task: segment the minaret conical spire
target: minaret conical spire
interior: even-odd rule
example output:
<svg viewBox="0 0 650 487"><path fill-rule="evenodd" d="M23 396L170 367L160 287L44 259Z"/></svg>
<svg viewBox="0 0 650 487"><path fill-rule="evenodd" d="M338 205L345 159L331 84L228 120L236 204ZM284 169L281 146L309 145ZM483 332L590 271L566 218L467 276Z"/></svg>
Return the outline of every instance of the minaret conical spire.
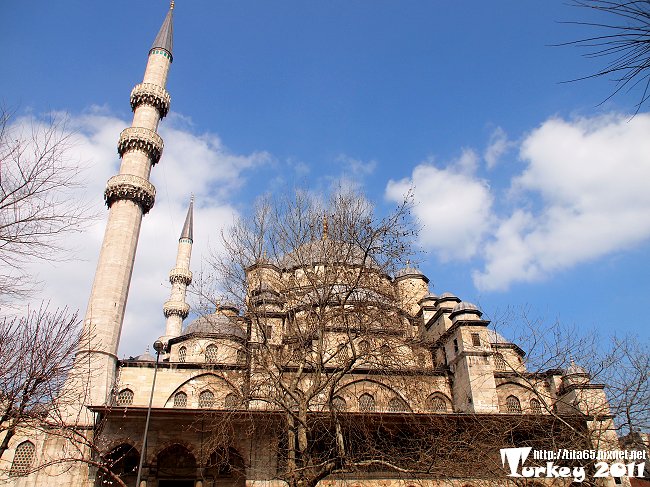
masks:
<svg viewBox="0 0 650 487"><path fill-rule="evenodd" d="M188 209L187 214L179 242L175 266L169 273L169 278L171 285L170 299L163 306L163 312L166 318L166 324L165 335L161 337L161 341L166 342L170 339L179 336L182 330L182 324L184 319L188 316L190 307L186 302L186 294L187 286L192 282L192 274L189 267L190 263L193 240L193 211L194 197L192 197Z"/></svg>
<svg viewBox="0 0 650 487"><path fill-rule="evenodd" d="M190 202L187 213L184 225L181 234L180 239L188 239L192 244L193 240L193 212L194 196L192 196Z"/></svg>
<svg viewBox="0 0 650 487"><path fill-rule="evenodd" d="M170 8L156 37L152 45L151 50L158 49L164 49L169 53L171 62L173 55L173 18L174 2L172 1L170 5Z"/></svg>

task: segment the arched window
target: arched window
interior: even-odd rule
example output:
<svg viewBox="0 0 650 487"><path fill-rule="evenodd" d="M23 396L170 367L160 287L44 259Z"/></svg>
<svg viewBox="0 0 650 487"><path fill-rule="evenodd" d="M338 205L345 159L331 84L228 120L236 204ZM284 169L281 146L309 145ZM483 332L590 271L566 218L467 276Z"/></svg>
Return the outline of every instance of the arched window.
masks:
<svg viewBox="0 0 650 487"><path fill-rule="evenodd" d="M213 407L214 403L214 394L210 391L204 391L200 393L199 398L199 407L202 408L209 408Z"/></svg>
<svg viewBox="0 0 650 487"><path fill-rule="evenodd" d="M34 459L35 447L33 443L29 441L24 441L17 446L15 450L13 462L9 474L12 477L24 476L28 474Z"/></svg>
<svg viewBox="0 0 650 487"><path fill-rule="evenodd" d="M502 354L498 353L497 352L494 356L495 366L497 371L504 371L508 370L508 366Z"/></svg>
<svg viewBox="0 0 650 487"><path fill-rule="evenodd" d="M186 362L187 351L186 347L182 346L179 350L179 362L183 363Z"/></svg>
<svg viewBox="0 0 650 487"><path fill-rule="evenodd" d="M182 408L187 407L187 395L183 392L179 392L175 394L174 399L174 407L178 407Z"/></svg>
<svg viewBox="0 0 650 487"><path fill-rule="evenodd" d="M227 409L237 409L240 403L239 399L236 394L232 393L228 393L224 399L224 408Z"/></svg>
<svg viewBox="0 0 650 487"><path fill-rule="evenodd" d="M408 411L408 406L404 400L398 397L394 397L389 401L388 406L388 411L391 412L404 412Z"/></svg>
<svg viewBox="0 0 650 487"><path fill-rule="evenodd" d="M346 410L347 408L346 400L339 396L337 396L332 399L332 405L335 410L341 412Z"/></svg>
<svg viewBox="0 0 650 487"><path fill-rule="evenodd" d="M427 398L426 405L427 409L432 412L443 413L448 411L447 402L444 397L440 394L432 394Z"/></svg>
<svg viewBox="0 0 650 487"><path fill-rule="evenodd" d="M359 401L359 411L371 412L375 411L375 400L373 396L367 393L365 393L360 396Z"/></svg>
<svg viewBox="0 0 650 487"><path fill-rule="evenodd" d="M340 344L338 347L337 356L339 363L343 363L347 362L349 358L349 354L347 346L344 344Z"/></svg>
<svg viewBox="0 0 650 487"><path fill-rule="evenodd" d="M508 413L521 413L521 406L520 402L518 398L512 395L506 398L506 409Z"/></svg>
<svg viewBox="0 0 650 487"><path fill-rule="evenodd" d="M218 349L217 349L216 345L208 345L205 350L205 362L210 363L216 363L217 359L217 353Z"/></svg>
<svg viewBox="0 0 650 487"><path fill-rule="evenodd" d="M542 409L540 401L534 398L530 400L530 407L532 414L542 414Z"/></svg>
<svg viewBox="0 0 650 487"><path fill-rule="evenodd" d="M123 389L117 394L115 402L116 406L127 406L133 403L134 394L132 390L128 389Z"/></svg>

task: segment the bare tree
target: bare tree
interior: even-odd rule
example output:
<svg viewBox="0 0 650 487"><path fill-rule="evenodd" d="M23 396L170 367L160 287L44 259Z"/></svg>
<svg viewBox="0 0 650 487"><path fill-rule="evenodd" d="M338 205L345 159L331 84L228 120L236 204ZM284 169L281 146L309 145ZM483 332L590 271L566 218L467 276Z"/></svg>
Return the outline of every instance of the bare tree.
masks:
<svg viewBox="0 0 650 487"><path fill-rule="evenodd" d="M585 56L589 58L603 58L606 65L594 73L581 79L600 77L611 77L617 85L610 97L624 89L640 87L642 91L637 107L637 112L650 96L650 0L574 0L573 5L603 13L604 21L580 21L571 23L598 29L598 34L567 43L587 50Z"/></svg>
<svg viewBox="0 0 650 487"><path fill-rule="evenodd" d="M69 313L67 309L59 309L49 312L47 305L43 305L37 310L28 310L25 317L12 319L4 318L0 323L0 384L1 404L0 431L2 438L0 445L0 459L6 451L10 441L18 429L39 424L44 421L52 405L56 400L71 369L80 338L80 321L75 313Z"/></svg>
<svg viewBox="0 0 650 487"><path fill-rule="evenodd" d="M29 119L17 119L12 112L0 107L0 259L4 270L0 274L0 296L5 300L14 297L23 297L33 289L34 279L25 272L25 265L37 260L54 260L63 256L64 238L71 232L79 231L88 217L88 207L78 198L73 198L72 193L79 185L79 164L70 159L69 152L72 141L64 119L56 116L45 122Z"/></svg>
<svg viewBox="0 0 650 487"><path fill-rule="evenodd" d="M352 193L337 192L326 205L307 193L297 192L292 199L260 202L253 219L241 219L224 238L225 253L213 261L219 295L211 300L219 306L230 303L245 309L248 329L250 375L241 390L240 401L251 412L265 411L270 415L266 425L282 439L273 447L280 459L278 477L292 486L313 486L320 480L336 472L348 472L357 468L402 468L390 455L368 456L357 443L374 439L372 421L376 401L385 402L397 412L410 410L403 395L418 396L418 383L407 376L427 361L425 350L417 345L412 319L390 278L412 252L411 242L415 233L410 219L408 199L386 218L376 218L372 205L362 196ZM375 398L368 394L361 407L363 415L368 414L368 423L358 430L346 411L358 408L350 403L350 393L379 370L384 380ZM212 436L213 448L228 446L229 434ZM221 426L210 430L226 432L230 429ZM223 415L214 420L223 423Z"/></svg>

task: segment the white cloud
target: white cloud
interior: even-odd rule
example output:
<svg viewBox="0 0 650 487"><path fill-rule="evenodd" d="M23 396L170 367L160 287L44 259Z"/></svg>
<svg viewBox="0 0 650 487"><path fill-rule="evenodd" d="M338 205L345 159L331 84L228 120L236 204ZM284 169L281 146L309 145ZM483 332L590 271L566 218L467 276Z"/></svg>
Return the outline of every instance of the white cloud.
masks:
<svg viewBox="0 0 650 487"><path fill-rule="evenodd" d="M539 280L559 271L613 252L626 249L650 237L650 192L647 187L650 180L650 115L642 114L631 119L612 115L572 121L551 118L527 136L520 147L520 157L527 165L524 171L512 180L512 189L522 206L527 206L536 197L541 199L541 208L536 212L516 209L496 227L492 240L485 246L485 269L473 273L476 286L484 290L503 290L513 283Z"/></svg>
<svg viewBox="0 0 650 487"><path fill-rule="evenodd" d="M236 213L229 199L230 192L243 184L243 173L269 161L269 155L262 152L244 156L230 153L216 134L195 134L174 124L174 116L162 123L160 132L165 141L165 149L160 162L152 170L151 179L157 189L155 206L143 220L121 341L120 355L131 355L141 353L145 347L163 333L165 321L161 306L168 297L169 287L167 276L174 263L178 240L184 220L191 192L196 196L194 222L194 242L192 267L196 272L202 259L207 256L210 243L214 247L221 228L231 224ZM103 235L107 214L102 197L106 180L118 171L120 162L116 148L119 132L131 122L96 111L92 113L69 116L69 127L75 131L75 141L69 156L88 162L90 166L84 175L84 192L90 196L100 217L81 234L71 236L68 245L76 249L74 262L36 263L33 269L43 282L43 298L51 300L53 306L69 305L84 314Z"/></svg>
<svg viewBox="0 0 650 487"><path fill-rule="evenodd" d="M505 132L501 127L497 127L492 133L487 147L484 153L484 157L488 169L492 169L496 166L503 155L516 145L514 142L508 140L507 134Z"/></svg>
<svg viewBox="0 0 650 487"><path fill-rule="evenodd" d="M393 201L401 201L409 189L413 188L415 200L414 215L422 226L419 238L422 246L435 252L440 259L468 259L475 255L485 232L489 229L492 200L488 184L474 175L478 160L476 153L465 149L458 160L444 168L438 167L431 161L418 165L413 171L411 177L396 181L389 181L386 190L386 197Z"/></svg>

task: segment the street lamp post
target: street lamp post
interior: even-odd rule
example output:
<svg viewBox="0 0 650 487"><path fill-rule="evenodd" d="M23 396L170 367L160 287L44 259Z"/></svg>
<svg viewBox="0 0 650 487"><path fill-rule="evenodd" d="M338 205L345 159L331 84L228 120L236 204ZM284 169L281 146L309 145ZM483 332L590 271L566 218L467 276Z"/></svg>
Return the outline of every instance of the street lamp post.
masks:
<svg viewBox="0 0 650 487"><path fill-rule="evenodd" d="M154 372L150 396L147 412L145 425L139 462L135 487L140 487L142 468L146 450L146 445L153 399L160 353L164 349L164 345L160 340L156 340L153 345L154 349L156 352L156 360L154 368Z"/></svg>

